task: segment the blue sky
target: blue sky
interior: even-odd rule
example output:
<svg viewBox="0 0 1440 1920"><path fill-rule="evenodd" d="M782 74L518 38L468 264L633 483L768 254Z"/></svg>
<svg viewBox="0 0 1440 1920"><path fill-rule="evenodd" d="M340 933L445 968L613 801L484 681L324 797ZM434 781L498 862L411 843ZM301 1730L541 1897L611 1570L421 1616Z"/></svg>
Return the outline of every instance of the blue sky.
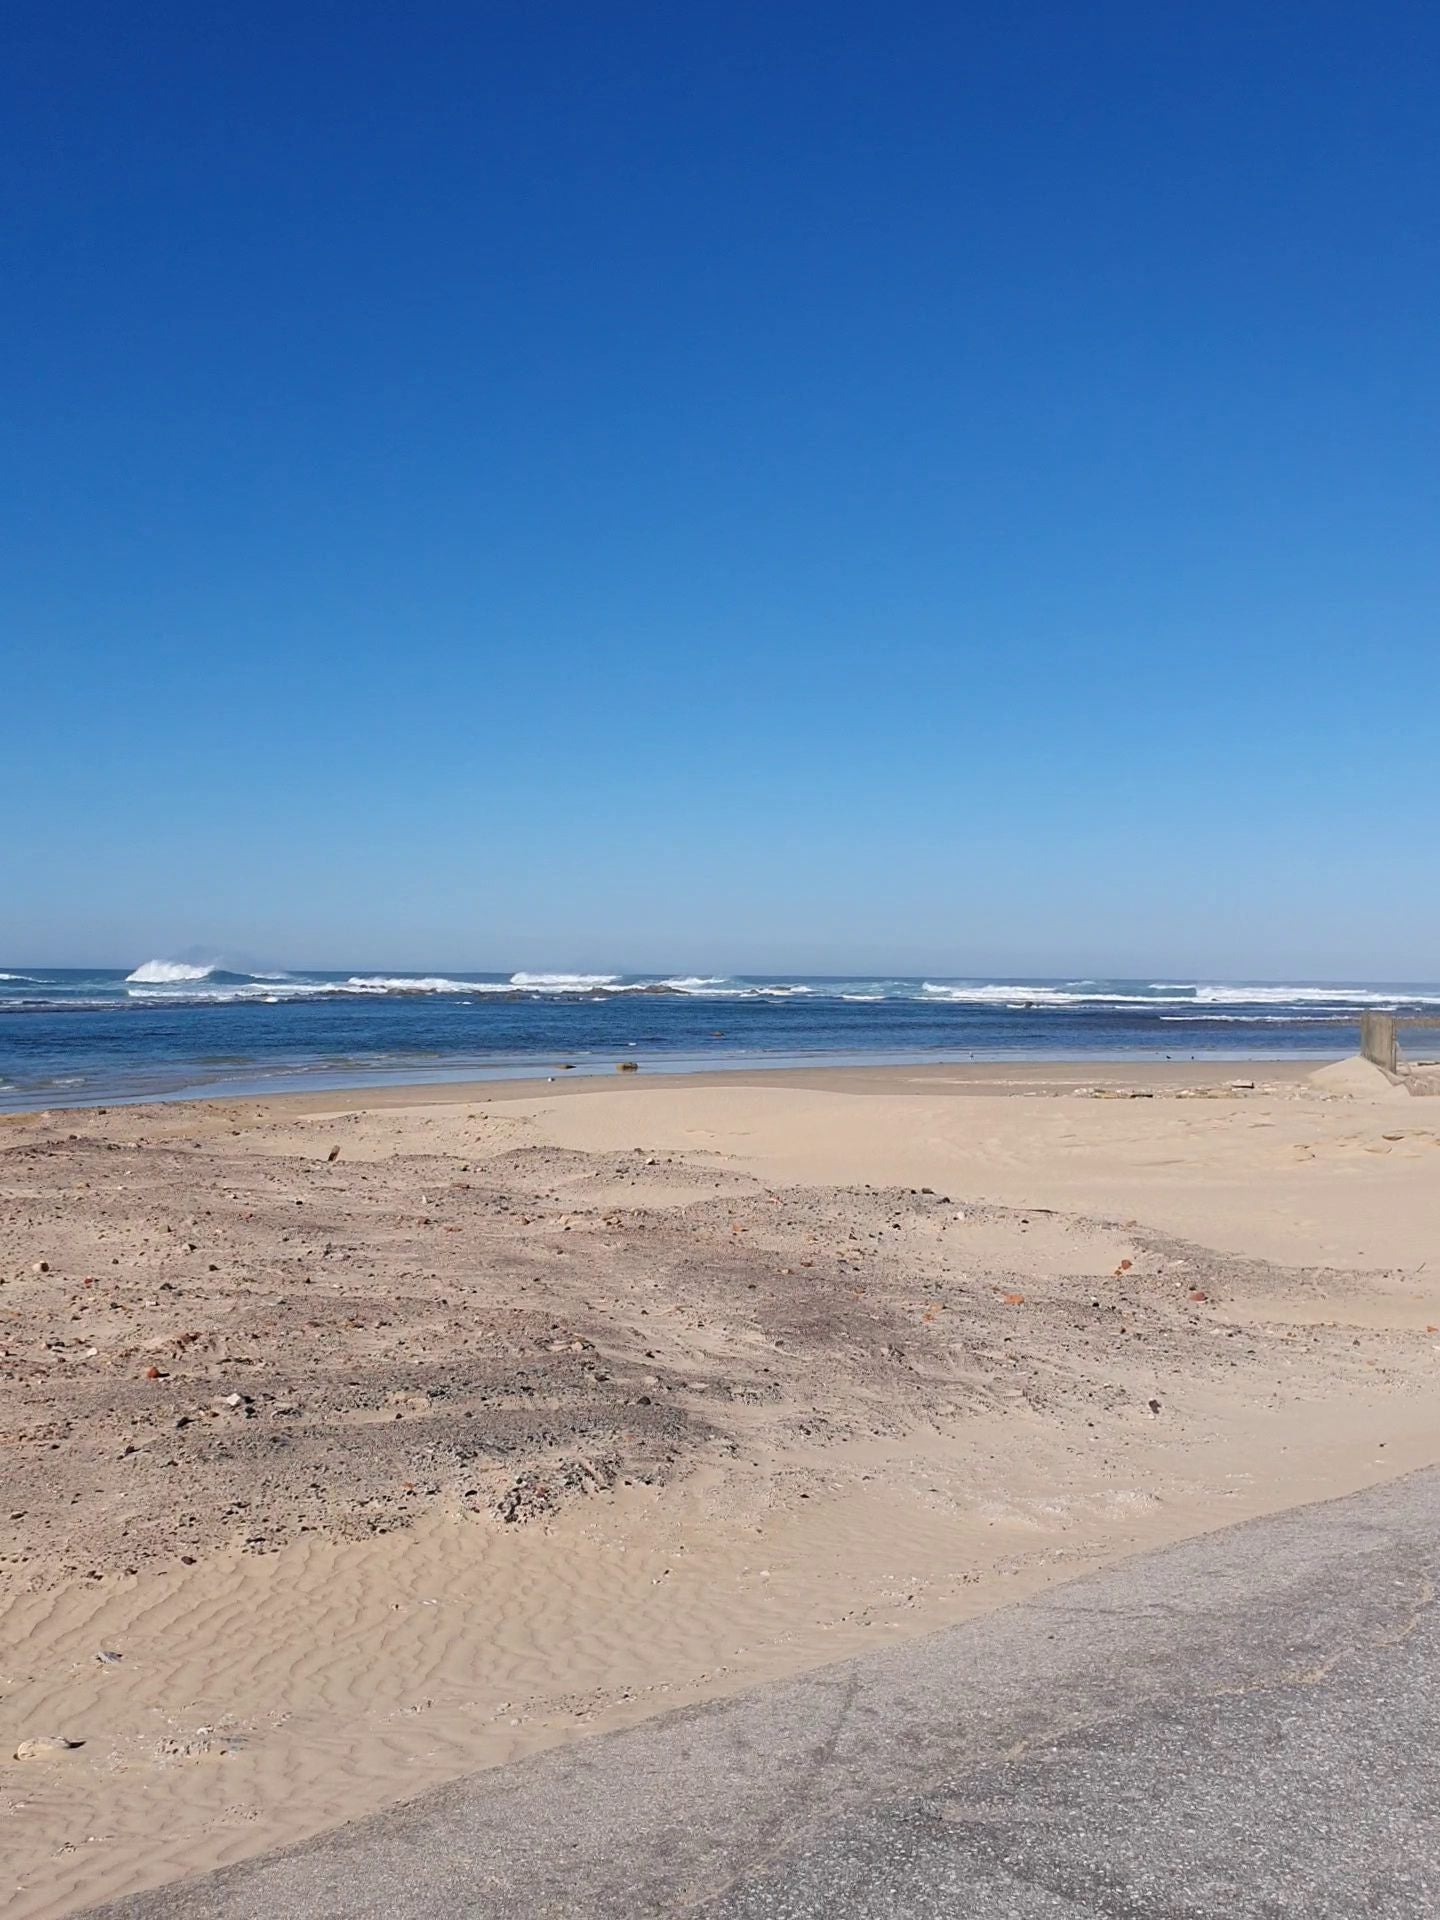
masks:
<svg viewBox="0 0 1440 1920"><path fill-rule="evenodd" d="M1437 683L1438 13L1418 5L612 4L11 4L0 29L6 557L0 576L7 829L0 842L0 958L116 965L195 945L301 965L585 966L1419 978L1439 976Z"/></svg>

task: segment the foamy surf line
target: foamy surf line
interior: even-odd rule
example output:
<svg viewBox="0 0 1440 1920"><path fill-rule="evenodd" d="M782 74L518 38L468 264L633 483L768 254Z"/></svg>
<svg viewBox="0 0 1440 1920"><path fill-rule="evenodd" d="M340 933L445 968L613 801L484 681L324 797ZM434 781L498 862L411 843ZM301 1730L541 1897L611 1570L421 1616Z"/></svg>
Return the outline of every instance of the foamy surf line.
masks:
<svg viewBox="0 0 1440 1920"><path fill-rule="evenodd" d="M279 1002L311 998L382 997L464 998L469 996L606 998L611 996L672 995L719 999L779 999L811 996L820 991L814 985L790 982L735 982L720 976L627 977L611 974L517 972L503 979L472 979L435 975L352 975L342 978L312 978L286 973L236 974L217 967L151 960L124 978L127 999L215 1005L226 1001Z"/></svg>
<svg viewBox="0 0 1440 1920"><path fill-rule="evenodd" d="M1345 1016L1368 1008L1425 1011L1440 1007L1440 987L1359 983L1140 981L1081 979L736 976L714 972L629 974L598 970L517 970L506 973L467 972L321 971L246 963L209 956L156 956L123 973L0 969L0 1011L99 1010L116 1003L146 1008L213 1007L233 1003L280 1005L302 1001L411 999L476 1004L501 1001L574 1002L667 998L736 1004L812 1003L851 1008L923 1007L939 1014L1064 1014L1180 1020L1233 1013L1238 1018Z"/></svg>
<svg viewBox="0 0 1440 1920"><path fill-rule="evenodd" d="M1402 1008L1406 1006L1440 1006L1440 990L1264 985L1171 985L1160 982L1145 990L1116 991L1085 983L1058 985L1035 983L941 983L925 981L921 991L932 1000L960 1005L1021 1007L1025 1008L1132 1007L1166 1013L1221 1006L1268 1007Z"/></svg>

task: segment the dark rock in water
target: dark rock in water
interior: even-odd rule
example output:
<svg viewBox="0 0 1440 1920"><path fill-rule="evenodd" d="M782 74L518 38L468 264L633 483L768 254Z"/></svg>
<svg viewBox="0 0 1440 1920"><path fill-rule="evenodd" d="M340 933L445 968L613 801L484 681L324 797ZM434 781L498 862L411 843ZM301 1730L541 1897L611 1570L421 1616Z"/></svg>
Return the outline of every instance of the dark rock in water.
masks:
<svg viewBox="0 0 1440 1920"><path fill-rule="evenodd" d="M616 1070L622 1073L638 1071L638 1063L634 1061L618 1061Z"/></svg>

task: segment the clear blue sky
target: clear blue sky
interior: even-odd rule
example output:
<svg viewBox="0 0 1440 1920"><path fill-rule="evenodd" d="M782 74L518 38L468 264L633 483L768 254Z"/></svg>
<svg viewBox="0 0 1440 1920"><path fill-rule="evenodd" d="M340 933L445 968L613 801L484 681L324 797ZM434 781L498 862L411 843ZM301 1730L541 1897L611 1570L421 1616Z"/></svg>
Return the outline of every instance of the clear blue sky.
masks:
<svg viewBox="0 0 1440 1920"><path fill-rule="evenodd" d="M1440 14L1432 4L925 4L846 0L124 3L9 0L0 29L5 526L0 960L120 964L194 945L301 965L690 967L1428 977L1440 976L1439 714Z"/></svg>

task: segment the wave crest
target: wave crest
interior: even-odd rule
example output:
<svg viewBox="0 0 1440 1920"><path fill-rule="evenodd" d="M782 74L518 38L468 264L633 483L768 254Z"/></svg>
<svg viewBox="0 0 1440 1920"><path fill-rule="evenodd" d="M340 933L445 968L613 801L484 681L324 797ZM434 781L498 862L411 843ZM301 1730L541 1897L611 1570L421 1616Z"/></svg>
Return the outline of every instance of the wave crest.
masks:
<svg viewBox="0 0 1440 1920"><path fill-rule="evenodd" d="M126 976L127 983L146 984L173 984L199 981L209 978L215 970L214 964L200 965L157 959L148 960Z"/></svg>

